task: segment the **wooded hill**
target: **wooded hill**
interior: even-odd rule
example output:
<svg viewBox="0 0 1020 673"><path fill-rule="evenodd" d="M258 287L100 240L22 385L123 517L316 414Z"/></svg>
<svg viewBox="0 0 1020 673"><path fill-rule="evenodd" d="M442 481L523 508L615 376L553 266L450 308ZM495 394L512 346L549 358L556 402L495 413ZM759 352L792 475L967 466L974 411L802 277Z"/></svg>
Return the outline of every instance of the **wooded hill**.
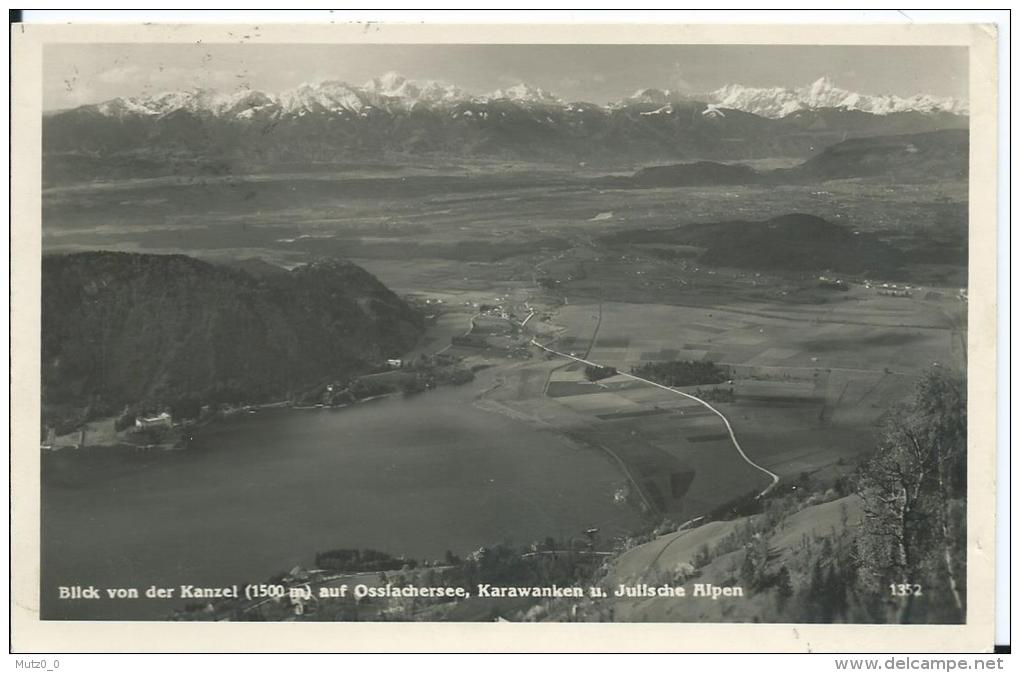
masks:
<svg viewBox="0 0 1020 673"><path fill-rule="evenodd" d="M601 242L616 248L635 245L656 246L668 250L668 246L690 246L700 251L699 261L718 266L773 271L813 272L829 270L851 273L870 273L886 277L894 277L900 273L904 254L870 234L855 232L846 226L804 213L791 213L761 221L739 221L696 223L661 229L642 229L613 232L602 237Z"/></svg>
<svg viewBox="0 0 1020 673"><path fill-rule="evenodd" d="M126 405L158 407L172 405L183 398L204 403L269 400L327 380L341 380L377 366L384 358L397 356L413 344L422 331L422 317L363 268L341 261L323 261L276 273L258 273L211 264L187 256L92 252L44 256L42 264L42 385L44 422L47 415L65 416L77 409L92 417L120 412Z"/></svg>

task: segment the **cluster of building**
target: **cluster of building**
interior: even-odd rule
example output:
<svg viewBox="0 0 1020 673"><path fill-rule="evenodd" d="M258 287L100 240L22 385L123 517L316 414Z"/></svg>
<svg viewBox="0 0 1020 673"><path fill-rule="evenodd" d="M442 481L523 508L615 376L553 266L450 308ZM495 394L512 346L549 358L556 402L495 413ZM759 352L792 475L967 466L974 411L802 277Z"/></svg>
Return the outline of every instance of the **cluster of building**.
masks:
<svg viewBox="0 0 1020 673"><path fill-rule="evenodd" d="M866 289L870 289L875 288L878 294L882 296L905 297L911 297L914 290L919 290L924 289L919 287L916 288L910 285L901 285L886 282L881 284L875 283L869 280L865 280L863 284Z"/></svg>

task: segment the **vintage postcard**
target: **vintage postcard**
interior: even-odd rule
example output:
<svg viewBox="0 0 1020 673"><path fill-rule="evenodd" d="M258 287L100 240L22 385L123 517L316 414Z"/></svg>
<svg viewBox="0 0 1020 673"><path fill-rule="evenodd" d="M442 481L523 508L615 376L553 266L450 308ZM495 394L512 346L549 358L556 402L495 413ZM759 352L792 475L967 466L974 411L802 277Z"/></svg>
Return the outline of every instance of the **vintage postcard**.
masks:
<svg viewBox="0 0 1020 673"><path fill-rule="evenodd" d="M807 26L338 24L334 25L13 25L12 642L17 650L94 651L987 651L993 646L995 485L996 34L984 25Z"/></svg>

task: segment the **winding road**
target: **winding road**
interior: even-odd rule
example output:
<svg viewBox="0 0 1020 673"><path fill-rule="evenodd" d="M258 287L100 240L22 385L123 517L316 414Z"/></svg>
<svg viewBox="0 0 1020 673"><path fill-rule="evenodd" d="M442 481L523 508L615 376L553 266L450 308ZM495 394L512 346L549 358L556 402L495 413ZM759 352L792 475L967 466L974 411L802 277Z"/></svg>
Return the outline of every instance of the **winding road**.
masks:
<svg viewBox="0 0 1020 673"><path fill-rule="evenodd" d="M762 498L778 485L780 479L778 475L756 463L749 458L740 445L730 423L724 414L704 400L695 396L656 382L628 373L618 371L619 375L651 385L692 400L701 404L719 417L725 425L732 443L741 457L747 464L771 478L771 483L756 498ZM598 367L606 366L591 361L554 350L532 339L531 344L549 353L587 365Z"/></svg>

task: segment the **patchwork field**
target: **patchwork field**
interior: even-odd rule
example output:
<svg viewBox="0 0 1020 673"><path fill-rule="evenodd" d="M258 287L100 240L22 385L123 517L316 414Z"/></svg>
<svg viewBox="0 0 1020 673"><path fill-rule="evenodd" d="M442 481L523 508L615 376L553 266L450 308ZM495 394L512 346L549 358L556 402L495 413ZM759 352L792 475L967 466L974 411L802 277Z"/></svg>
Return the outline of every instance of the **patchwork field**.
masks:
<svg viewBox="0 0 1020 673"><path fill-rule="evenodd" d="M873 450L880 421L891 406L905 399L920 371L938 362L954 366L954 324L948 315L961 309L955 298L938 303L861 295L838 304L821 307L784 307L737 303L709 308L654 304L574 303L558 308L553 323L563 328L552 347L625 372L644 362L674 360L711 360L724 367L731 379L720 385L679 389L697 396L715 388L733 392L733 401L712 403L728 418L748 456L792 484L803 478L825 479L850 470L855 460ZM698 402L619 375L591 383L579 363L553 360L541 393L561 411L557 422L582 441L613 454L628 466L641 502L656 513L681 519L699 516L769 483L767 476L740 459L720 418Z"/></svg>

